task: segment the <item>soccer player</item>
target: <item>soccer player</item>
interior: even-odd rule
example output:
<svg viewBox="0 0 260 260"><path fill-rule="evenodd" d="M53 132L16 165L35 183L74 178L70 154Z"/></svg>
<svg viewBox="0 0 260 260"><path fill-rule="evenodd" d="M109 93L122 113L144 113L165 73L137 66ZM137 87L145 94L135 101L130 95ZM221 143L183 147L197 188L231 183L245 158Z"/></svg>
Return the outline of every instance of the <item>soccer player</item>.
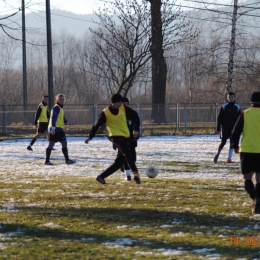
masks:
<svg viewBox="0 0 260 260"><path fill-rule="evenodd" d="M64 113L63 107L65 98L63 94L59 94L55 96L56 100L56 103L52 109L51 112L50 120L48 130L48 134L49 144L46 150L46 156L45 165L53 165L50 161L50 156L54 146L56 142L60 142L62 146L62 151L64 155L66 164L72 164L75 162L71 160L70 160L68 155L67 142L66 137L64 131L64 125L71 125L71 123L65 118Z"/></svg>
<svg viewBox="0 0 260 260"><path fill-rule="evenodd" d="M109 138L113 143L119 151L115 160L113 164L109 167L102 173L96 177L96 180L102 184L106 184L105 179L123 166L125 159L133 173L135 182L139 185L141 183L137 168L130 149L128 145L128 141L130 137L130 133L129 129L127 125L127 119L132 121L134 125L133 135L135 139L139 136L139 132L140 120L138 114L134 110L129 107L122 105L122 96L119 94L114 94L111 99L111 105L105 108L102 112L98 117L97 121L93 125L88 137L85 141L87 145L90 141L95 135L99 128L104 124L106 124Z"/></svg>
<svg viewBox="0 0 260 260"><path fill-rule="evenodd" d="M220 112L218 116L217 123L217 132L221 134L221 142L219 146L218 151L214 158L214 162L217 163L218 159L219 156L227 141L230 137L231 136L231 132L237 119L241 113L241 109L239 105L235 103L235 93L231 92L227 94L227 98L228 102L224 103L221 107ZM227 163L233 163L232 158L233 150L230 146L227 161Z"/></svg>
<svg viewBox="0 0 260 260"><path fill-rule="evenodd" d="M127 123L127 125L129 129L130 135L130 137L128 141L128 145L131 151L132 157L134 161L135 163L136 161L136 153L137 141L139 137L139 136L136 138L134 138L133 134L134 128L134 124L131 119L127 118L126 117ZM121 168L121 169L125 174L126 176L126 180L128 181L132 181L130 169L128 164L126 160ZM129 106L129 101L127 97L123 97L122 100L122 104L125 106ZM117 146L113 145L113 148L116 149L116 147ZM119 150L118 153L120 152ZM138 114L137 115L138 117Z"/></svg>
<svg viewBox="0 0 260 260"><path fill-rule="evenodd" d="M260 92L254 92L251 97L251 107L243 111L242 115L238 119L236 123L232 132L231 139L231 147L235 149L235 153L241 152L240 153L241 169L243 177L245 190L253 201L253 206L252 213L256 214L260 214L260 149L260 138L259 140L260 132ZM255 177L256 184L255 186L252 180L254 173ZM242 133L241 145L239 149L239 140Z"/></svg>
<svg viewBox="0 0 260 260"><path fill-rule="evenodd" d="M33 151L32 147L33 145L39 137L47 131L48 127L49 117L50 117L47 105L48 105L48 96L46 95L42 97L42 101L41 102L38 106L37 112L35 113L34 124L33 128L37 128L37 124L38 126L37 132L36 134L31 141L28 147L27 146L27 150L32 151Z"/></svg>

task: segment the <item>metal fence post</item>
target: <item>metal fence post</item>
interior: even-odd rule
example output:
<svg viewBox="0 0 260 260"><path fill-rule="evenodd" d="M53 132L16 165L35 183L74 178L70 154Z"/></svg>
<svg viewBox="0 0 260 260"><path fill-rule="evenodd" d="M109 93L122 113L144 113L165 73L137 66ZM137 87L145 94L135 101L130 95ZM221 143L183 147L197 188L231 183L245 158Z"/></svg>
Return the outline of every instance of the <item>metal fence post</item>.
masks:
<svg viewBox="0 0 260 260"><path fill-rule="evenodd" d="M139 109L140 124L140 136L142 136L143 130L143 111L141 105Z"/></svg>
<svg viewBox="0 0 260 260"><path fill-rule="evenodd" d="M176 127L178 131L179 129L179 105L177 102L176 107Z"/></svg>
<svg viewBox="0 0 260 260"><path fill-rule="evenodd" d="M160 105L158 103L158 123L160 123Z"/></svg>
<svg viewBox="0 0 260 260"><path fill-rule="evenodd" d="M7 132L7 106L5 105L3 105L3 133L6 134Z"/></svg>
<svg viewBox="0 0 260 260"><path fill-rule="evenodd" d="M97 120L97 105L95 104L93 104L93 118L94 122L93 123Z"/></svg>
<svg viewBox="0 0 260 260"><path fill-rule="evenodd" d="M215 107L216 105L215 110L215 127L217 127L218 113L218 103L215 103Z"/></svg>
<svg viewBox="0 0 260 260"><path fill-rule="evenodd" d="M184 109L184 134L187 135L187 108L185 104Z"/></svg>

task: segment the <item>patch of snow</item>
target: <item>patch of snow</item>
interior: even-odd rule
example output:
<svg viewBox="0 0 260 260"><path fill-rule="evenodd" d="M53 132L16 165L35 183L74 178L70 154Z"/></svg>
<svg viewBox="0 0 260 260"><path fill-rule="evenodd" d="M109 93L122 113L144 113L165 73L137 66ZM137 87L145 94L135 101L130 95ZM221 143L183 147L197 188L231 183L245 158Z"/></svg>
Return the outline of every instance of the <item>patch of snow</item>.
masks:
<svg viewBox="0 0 260 260"><path fill-rule="evenodd" d="M192 252L197 253L205 253L217 250L214 248L203 248L201 249L197 249L192 251Z"/></svg>
<svg viewBox="0 0 260 260"><path fill-rule="evenodd" d="M236 163L229 165L225 164L228 151L228 145L225 146L220 156L217 164L213 164L213 158L219 144L219 139L217 135L195 135L193 136L178 136L142 137L138 140L137 155L137 165L142 178L150 179L145 175L145 170L148 166L153 165L159 169L158 177L163 178L169 178L216 179L226 179L241 180L241 175L233 172L240 172L239 156L234 154L233 159ZM0 143L1 150L0 157L0 174L5 180L19 179L24 177L28 184L28 176L42 176L47 179L51 176L56 175L72 175L92 178L112 164L116 156L117 152L112 149L112 143L105 137L99 137L95 138L88 144L84 143L85 137L67 137L70 158L76 162L74 165L66 165L64 159L61 149L61 145L57 143L51 157L51 161L55 166L44 166L45 152L48 142L43 139L39 139L33 146L33 151L31 152L26 149L31 139L11 140L6 140ZM187 163L194 166L192 170L186 170ZM122 181L125 181L123 175L121 174ZM113 178L112 174L109 178Z"/></svg>
<svg viewBox="0 0 260 260"><path fill-rule="evenodd" d="M167 249L161 248L163 249L159 249L156 251L161 252L161 254L166 256L177 255L183 254L187 253L187 251L172 249Z"/></svg>

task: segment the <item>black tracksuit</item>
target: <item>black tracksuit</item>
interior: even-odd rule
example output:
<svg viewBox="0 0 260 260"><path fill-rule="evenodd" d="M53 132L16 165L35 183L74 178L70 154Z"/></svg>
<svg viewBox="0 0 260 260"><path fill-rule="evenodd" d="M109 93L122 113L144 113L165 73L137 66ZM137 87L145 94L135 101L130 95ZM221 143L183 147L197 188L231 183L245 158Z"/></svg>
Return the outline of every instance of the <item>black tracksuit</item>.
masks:
<svg viewBox="0 0 260 260"><path fill-rule="evenodd" d="M221 151L226 143L227 139L230 138L231 134L231 132L235 124L237 119L241 113L241 110L239 105L234 102L226 102L228 103L224 103L221 107L220 113L219 113L217 121L217 130L218 132L222 131L221 139L222 139L221 143L219 147L219 151Z"/></svg>

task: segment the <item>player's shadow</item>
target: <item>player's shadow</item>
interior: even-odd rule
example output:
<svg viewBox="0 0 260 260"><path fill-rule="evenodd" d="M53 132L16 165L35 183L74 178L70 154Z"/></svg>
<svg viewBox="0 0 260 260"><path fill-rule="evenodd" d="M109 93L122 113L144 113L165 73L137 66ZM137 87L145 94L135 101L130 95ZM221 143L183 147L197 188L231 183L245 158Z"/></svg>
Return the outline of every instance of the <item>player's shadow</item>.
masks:
<svg viewBox="0 0 260 260"><path fill-rule="evenodd" d="M222 254L222 257L233 259L234 253L230 248L228 236L236 236L236 230L240 232L246 227L250 232L250 236L259 232L254 232L254 227L259 221L246 218L229 217L204 213L199 214L190 212L181 212L154 210L138 209L100 208L78 208L48 207L44 208L40 207L17 207L15 210L32 218L45 221L37 221L38 225L11 224L7 223L1 224L1 234L7 234L12 233L19 237L30 238L49 238L57 240L75 240L90 244L95 243L115 242L119 239L127 238L132 240L133 242L130 246L136 247L140 246L149 250L162 248L172 250L182 247L182 251L187 251L192 255L197 255L196 250L203 248L215 248L214 253ZM202 244L192 238L187 242L173 239L169 243L165 243L164 239L160 236L156 239L156 234L164 233L169 237L173 234L178 234L182 233L191 236L196 236L198 232L205 236L206 243ZM70 226L62 226L64 218L72 222L74 221L79 223L84 222L91 223L96 223L98 226L109 227L107 231L105 227L95 232L88 231L93 229L85 225L80 232L69 231ZM213 233L221 235L227 236L226 243L216 244L213 239L206 241L206 236ZM251 246L240 252L240 257L249 255L257 257L260 248ZM154 236L138 237L138 232L143 228L151 228L154 232ZM124 227L120 235L112 235L111 230L116 229L121 226ZM45 226L46 222L51 223L61 223L61 226L56 227L51 227ZM223 233L225 229L229 232L231 228L234 233ZM0 210L4 212L3 206ZM136 228L136 233L132 231Z"/></svg>

